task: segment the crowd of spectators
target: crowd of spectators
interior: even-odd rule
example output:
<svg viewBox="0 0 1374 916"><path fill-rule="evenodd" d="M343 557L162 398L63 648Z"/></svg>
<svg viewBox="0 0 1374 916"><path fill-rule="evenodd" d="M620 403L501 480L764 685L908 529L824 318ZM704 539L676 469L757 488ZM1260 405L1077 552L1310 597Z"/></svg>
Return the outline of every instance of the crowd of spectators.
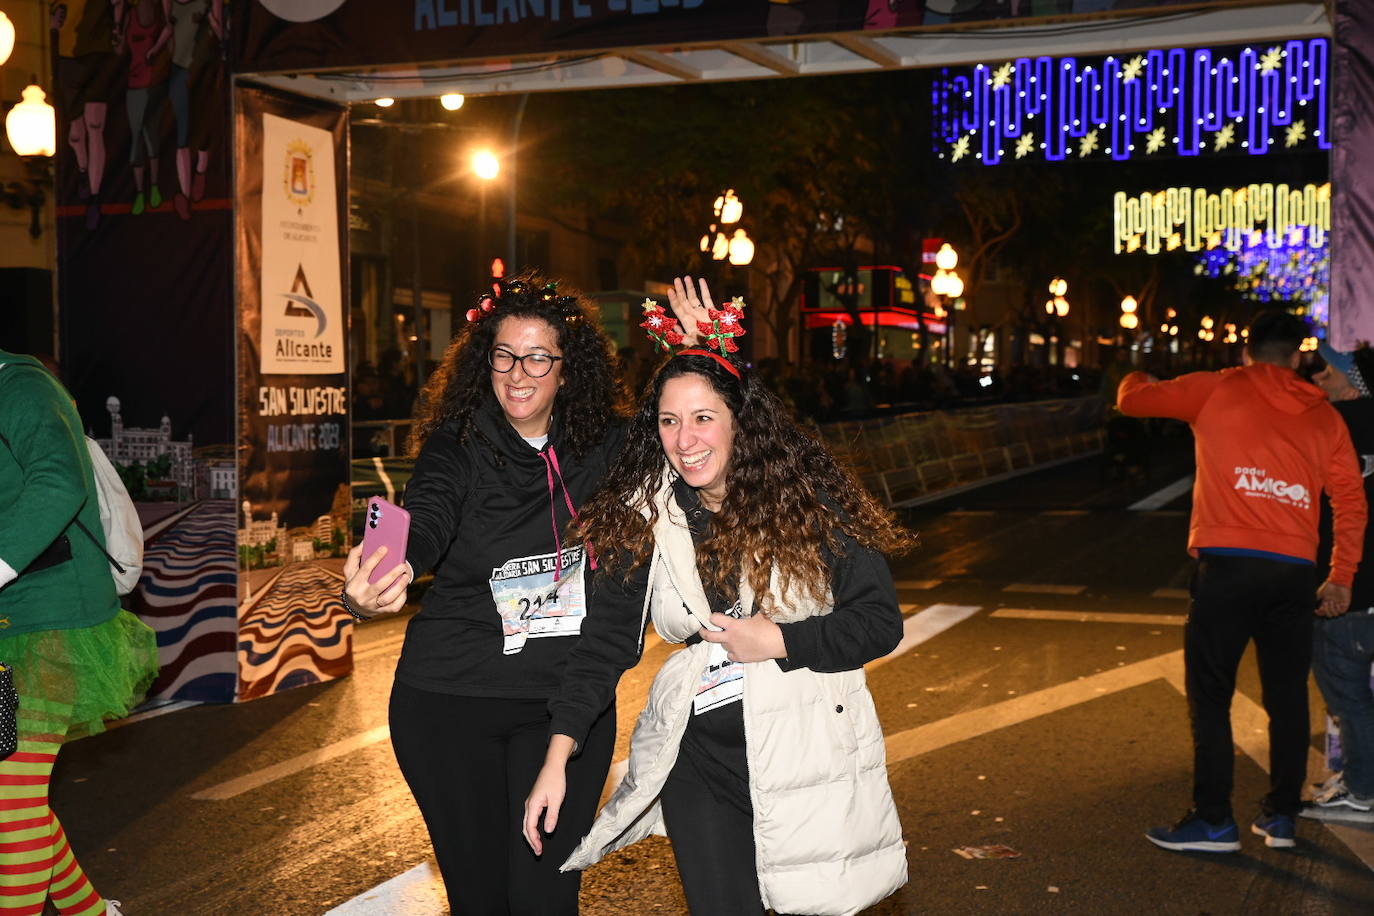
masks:
<svg viewBox="0 0 1374 916"><path fill-rule="evenodd" d="M947 367L918 360L878 359L858 363L809 361L798 365L772 357L761 360L755 368L768 386L803 419L823 423L910 412L1093 395L1110 386L1112 399L1122 371L1109 359L1104 367L1034 367L1022 365L986 371L976 366ZM412 414L416 395L413 374L403 362L387 353L376 364L362 362L354 373L352 418L355 422L407 420ZM355 429L355 456L388 455L384 434L373 428ZM619 355L627 384L631 390L654 369L633 350L625 347Z"/></svg>
<svg viewBox="0 0 1374 916"><path fill-rule="evenodd" d="M888 359L828 365L813 362L797 365L767 357L756 368L770 388L801 415L820 423L888 414L995 403L1028 401L1097 394L1102 370L1084 368L1015 366L1005 373L996 369L986 372L979 367L963 366L952 369L936 364Z"/></svg>

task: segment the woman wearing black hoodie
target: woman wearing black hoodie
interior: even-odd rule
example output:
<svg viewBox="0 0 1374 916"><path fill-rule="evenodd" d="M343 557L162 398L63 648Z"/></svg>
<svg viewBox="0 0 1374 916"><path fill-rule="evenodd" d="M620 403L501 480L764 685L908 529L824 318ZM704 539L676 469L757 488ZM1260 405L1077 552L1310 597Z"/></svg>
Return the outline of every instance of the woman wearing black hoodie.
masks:
<svg viewBox="0 0 1374 916"><path fill-rule="evenodd" d="M356 616L398 611L413 575L434 569L434 581L408 628L390 700L390 728L396 757L427 824L454 913L516 914L577 912L579 880L576 874L559 875L558 866L590 826L609 766L615 737L614 705L597 719L568 775L571 822L547 839L546 854L536 859L519 836L524 793L539 771L548 737L548 699L554 695L586 610L585 578L596 563L580 543L566 541L563 529L602 480L623 439L623 396L614 371L612 346L588 314L591 306L533 275L523 275L482 297L426 387L412 441L417 462L404 498L412 518L406 558L374 585L367 582L373 568L393 566L380 550L364 562L355 546L345 567L347 604Z"/></svg>

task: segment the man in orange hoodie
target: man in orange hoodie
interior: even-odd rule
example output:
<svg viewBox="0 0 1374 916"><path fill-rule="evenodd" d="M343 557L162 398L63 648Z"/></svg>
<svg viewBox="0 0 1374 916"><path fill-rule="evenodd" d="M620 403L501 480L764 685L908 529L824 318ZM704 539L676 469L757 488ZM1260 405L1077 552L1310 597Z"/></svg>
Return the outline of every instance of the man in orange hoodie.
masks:
<svg viewBox="0 0 1374 916"><path fill-rule="evenodd" d="M1307 691L1315 610L1337 615L1349 607L1351 583L1362 553L1366 506L1360 470L1346 426L1321 390L1298 377L1299 346L1309 332L1305 321L1275 308L1258 314L1249 329L1244 368L1198 373L1163 382L1139 371L1126 376L1119 387L1118 406L1127 416L1175 418L1190 423L1195 437L1196 478L1188 550L1196 559L1185 637L1185 673L1194 749L1193 808L1174 827L1149 829L1147 839L1164 849L1229 853L1240 849L1239 832L1231 811L1234 753L1229 714L1240 660L1250 639L1255 642L1269 728L1271 789L1250 829L1271 847L1292 847L1310 739ZM1329 574L1318 589L1316 568L1320 495L1327 491L1334 515L1334 543Z"/></svg>

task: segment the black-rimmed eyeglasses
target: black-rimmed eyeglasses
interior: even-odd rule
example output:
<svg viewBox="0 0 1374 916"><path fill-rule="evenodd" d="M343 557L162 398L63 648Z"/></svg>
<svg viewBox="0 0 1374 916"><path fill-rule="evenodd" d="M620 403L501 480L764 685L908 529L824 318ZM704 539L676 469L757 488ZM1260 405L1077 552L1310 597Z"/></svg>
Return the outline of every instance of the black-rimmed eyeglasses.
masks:
<svg viewBox="0 0 1374 916"><path fill-rule="evenodd" d="M556 362L562 360L562 356L536 352L518 356L506 349L496 348L488 353L488 362L493 370L500 373L508 373L513 370L517 362L521 364L522 371L527 377L538 378L548 375L552 370Z"/></svg>

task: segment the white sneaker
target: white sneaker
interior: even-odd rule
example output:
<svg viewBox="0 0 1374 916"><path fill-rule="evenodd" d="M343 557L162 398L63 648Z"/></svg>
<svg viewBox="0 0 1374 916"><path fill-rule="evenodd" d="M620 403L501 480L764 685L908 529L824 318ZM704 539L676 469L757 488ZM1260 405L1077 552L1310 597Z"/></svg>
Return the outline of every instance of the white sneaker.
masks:
<svg viewBox="0 0 1374 916"><path fill-rule="evenodd" d="M1364 823L1374 823L1374 798L1368 798L1352 795L1342 781L1338 781L1333 785L1324 786L1324 791L1320 792L1311 802L1305 803L1299 812L1300 817L1324 821L1338 821Z"/></svg>
<svg viewBox="0 0 1374 916"><path fill-rule="evenodd" d="M121 908L122 904L119 900L106 899L106 907L105 916L124 916Z"/></svg>
<svg viewBox="0 0 1374 916"><path fill-rule="evenodd" d="M1359 812L1369 812L1374 809L1374 798L1366 798L1354 795L1342 783L1332 791L1314 799L1313 804L1318 807L1330 809L1339 808L1347 808Z"/></svg>

